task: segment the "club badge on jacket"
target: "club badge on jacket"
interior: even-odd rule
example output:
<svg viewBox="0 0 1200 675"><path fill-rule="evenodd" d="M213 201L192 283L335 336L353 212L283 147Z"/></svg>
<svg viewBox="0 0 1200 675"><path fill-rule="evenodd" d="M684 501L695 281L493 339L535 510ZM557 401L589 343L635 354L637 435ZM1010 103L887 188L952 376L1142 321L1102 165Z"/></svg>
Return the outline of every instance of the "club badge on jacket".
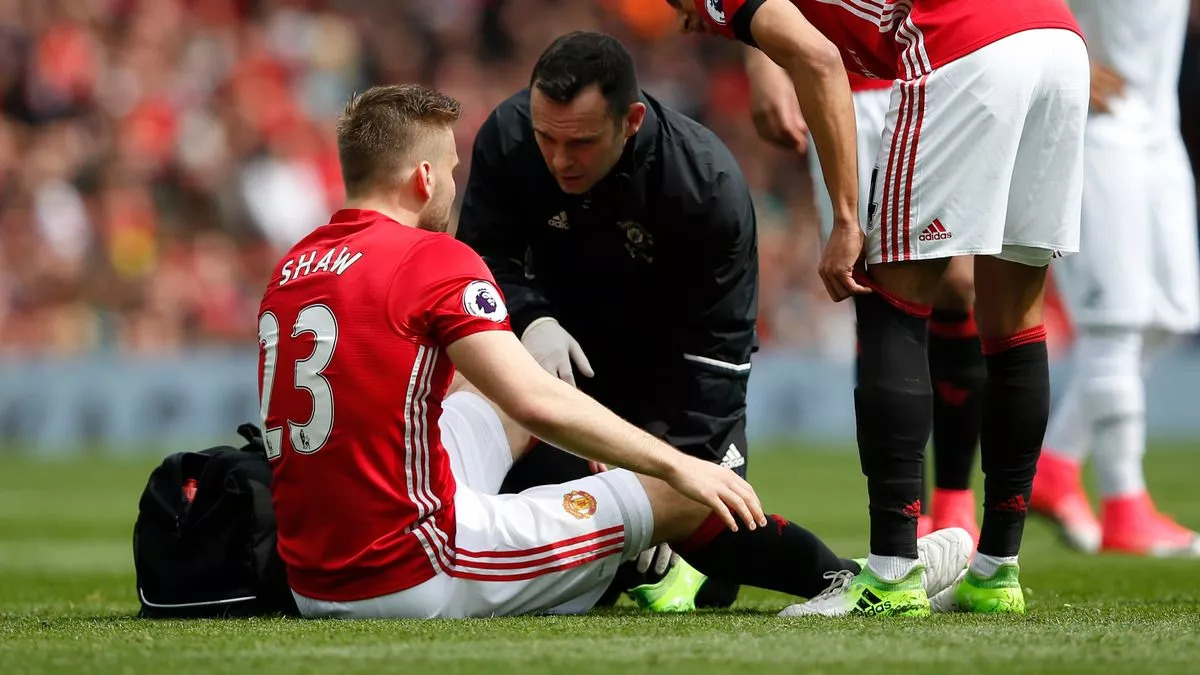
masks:
<svg viewBox="0 0 1200 675"><path fill-rule="evenodd" d="M633 258L642 260L648 263L652 263L654 259L653 251L654 243L653 236L639 223L627 220L616 223L623 230L625 237L625 248Z"/></svg>

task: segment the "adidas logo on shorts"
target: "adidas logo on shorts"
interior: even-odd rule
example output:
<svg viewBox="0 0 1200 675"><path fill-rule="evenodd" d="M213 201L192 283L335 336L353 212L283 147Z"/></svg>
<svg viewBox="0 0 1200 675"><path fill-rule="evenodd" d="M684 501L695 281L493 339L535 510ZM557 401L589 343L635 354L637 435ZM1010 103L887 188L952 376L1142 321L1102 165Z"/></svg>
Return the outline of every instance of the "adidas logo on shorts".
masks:
<svg viewBox="0 0 1200 675"><path fill-rule="evenodd" d="M725 468L735 469L745 465L746 462L744 457L738 450L735 444L731 443L728 447L727 451L719 465Z"/></svg>
<svg viewBox="0 0 1200 675"><path fill-rule="evenodd" d="M952 233L947 230L942 224L939 219L934 219L931 224L926 227L919 236L919 241L928 241L947 240L952 238Z"/></svg>

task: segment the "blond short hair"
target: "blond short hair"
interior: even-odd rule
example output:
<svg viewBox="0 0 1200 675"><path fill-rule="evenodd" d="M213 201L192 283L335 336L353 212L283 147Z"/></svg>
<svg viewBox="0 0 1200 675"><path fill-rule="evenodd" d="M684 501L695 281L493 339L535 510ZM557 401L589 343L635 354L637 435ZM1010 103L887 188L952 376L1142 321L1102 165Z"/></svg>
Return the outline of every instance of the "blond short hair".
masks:
<svg viewBox="0 0 1200 675"><path fill-rule="evenodd" d="M453 126L461 116L461 104L454 99L431 88L417 84L375 86L351 98L337 122L338 153L347 197L355 197L370 189L383 177L392 175L411 159L410 153L429 131Z"/></svg>

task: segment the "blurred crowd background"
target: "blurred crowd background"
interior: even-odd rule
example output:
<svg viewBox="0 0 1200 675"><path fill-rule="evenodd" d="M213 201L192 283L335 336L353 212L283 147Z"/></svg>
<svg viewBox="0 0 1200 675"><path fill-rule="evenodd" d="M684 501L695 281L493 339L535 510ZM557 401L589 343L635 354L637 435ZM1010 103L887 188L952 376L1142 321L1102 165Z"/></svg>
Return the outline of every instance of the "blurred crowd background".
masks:
<svg viewBox="0 0 1200 675"><path fill-rule="evenodd" d="M738 157L755 194L761 231L761 330L764 346L838 353L851 349L851 316L827 300L814 272L818 251L810 182L804 158L760 143L750 123L747 89L736 44L680 35L661 0L0 0L0 354L67 355L103 350L145 354L179 351L201 345L252 345L258 301L276 256L338 208L342 197L333 132L334 118L350 95L374 83L422 81L462 100L466 114L459 128L460 186L466 179L473 135L494 105L525 85L535 58L554 37L575 28L597 28L618 35L635 54L643 87L669 105L713 127ZM1186 132L1194 157L1200 157L1200 7L1196 0L1181 89Z"/></svg>

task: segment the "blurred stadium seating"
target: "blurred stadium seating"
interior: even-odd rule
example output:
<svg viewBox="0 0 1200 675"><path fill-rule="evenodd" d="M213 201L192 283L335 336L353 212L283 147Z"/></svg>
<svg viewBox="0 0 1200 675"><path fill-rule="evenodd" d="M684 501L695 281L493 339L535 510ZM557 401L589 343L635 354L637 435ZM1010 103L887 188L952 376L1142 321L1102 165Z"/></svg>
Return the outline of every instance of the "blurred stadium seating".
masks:
<svg viewBox="0 0 1200 675"><path fill-rule="evenodd" d="M756 196L761 228L761 332L765 351L845 365L854 346L849 308L828 303L815 273L817 245L806 162L758 141L749 120L745 82L736 45L678 36L665 3L653 0L0 0L0 378L0 442L18 440L22 415L3 401L22 401L39 368L117 358L143 366L225 349L253 355L256 304L276 255L335 210L342 197L331 124L348 95L375 82L423 81L462 100L466 114L459 128L460 182L466 180L473 134L494 105L524 85L537 54L558 34L576 28L598 28L619 35L635 53L644 89L716 130L739 158ZM1195 20L1182 89L1192 155L1200 142L1200 20ZM1070 336L1067 321L1058 319L1056 335L1060 348ZM251 400L227 405L226 411L255 410Z"/></svg>

